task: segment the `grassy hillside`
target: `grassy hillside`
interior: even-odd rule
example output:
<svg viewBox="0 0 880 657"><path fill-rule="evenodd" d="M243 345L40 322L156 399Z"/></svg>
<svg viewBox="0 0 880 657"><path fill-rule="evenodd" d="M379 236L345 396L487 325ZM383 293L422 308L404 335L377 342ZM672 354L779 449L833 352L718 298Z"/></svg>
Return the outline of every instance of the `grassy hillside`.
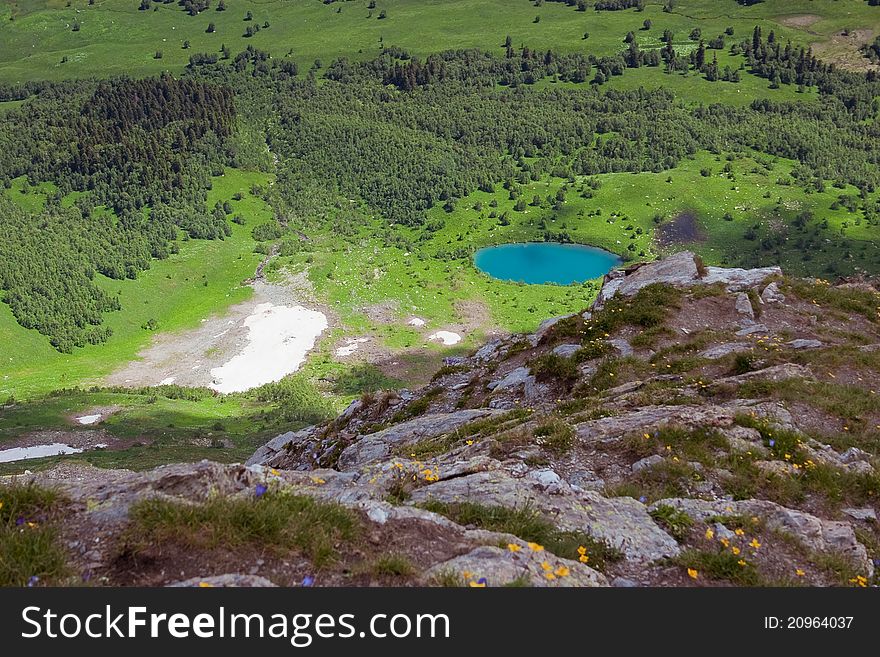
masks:
<svg viewBox="0 0 880 657"><path fill-rule="evenodd" d="M268 182L265 174L228 170L225 176L214 179L209 202L229 200L237 212L247 219L244 225L232 224L232 236L225 240L192 240L181 243L180 253L154 263L136 279L112 280L100 276L101 286L113 293L119 291L123 310L106 315L106 324L113 329L113 336L106 344L86 346L72 354L59 353L36 331L22 328L15 320L6 304L0 304L0 361L3 365L0 383L0 399L12 395L21 397L69 386L96 382L121 364L135 357L140 349L149 343L153 333L142 327L147 322L154 319L159 331L171 331L197 325L201 319L249 297L251 289L241 283L251 276L261 256L253 252L255 243L251 235L253 226L271 217L271 212L264 202L250 195L251 184ZM22 204L32 208L38 207L43 197L39 189L48 190L47 186L22 194L20 181L8 194ZM231 199L236 192L244 194L241 202Z"/></svg>
<svg viewBox="0 0 880 657"><path fill-rule="evenodd" d="M385 45L397 45L419 55L455 48L499 49L508 34L515 44L526 43L531 47L607 55L622 50L622 37L630 30L637 32L647 18L654 22L650 34L639 35L647 45L669 28L684 42L693 27L699 27L708 39L733 26L736 35L746 36L757 23L799 43L824 43L843 29L878 30L880 11L861 0L770 0L746 8L731 0L678 0L672 13L662 12L662 2L648 2L645 11L579 11L562 3L546 2L538 8L529 0L380 0L375 10L368 10L366 0L325 4L319 0L228 0L225 11L216 11L217 1L211 1L209 9L193 17L176 4L152 4L150 10L140 11L138 0L21 0L1 0L0 5L0 82L121 75L139 76L182 68L194 52L218 52L224 43L234 54L250 44L280 58L289 54L306 70L319 59L324 66L337 57L370 58ZM852 49L836 43L834 57L844 61ZM269 26L249 38L244 36L248 26L263 25L268 20ZM208 23L215 23L215 32L207 33ZM243 20L250 10L254 21Z"/></svg>

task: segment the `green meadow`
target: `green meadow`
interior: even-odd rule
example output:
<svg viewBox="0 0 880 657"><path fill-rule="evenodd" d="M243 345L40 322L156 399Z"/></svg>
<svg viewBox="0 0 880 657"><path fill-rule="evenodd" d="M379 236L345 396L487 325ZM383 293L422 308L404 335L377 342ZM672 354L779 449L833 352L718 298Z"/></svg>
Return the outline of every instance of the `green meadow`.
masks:
<svg viewBox="0 0 880 657"><path fill-rule="evenodd" d="M235 54L250 45L271 53L274 57L292 56L304 70L319 60L325 66L336 57L371 58L385 45L397 45L421 56L447 49L472 48L499 50L508 34L515 44L525 43L531 48L589 52L600 56L622 51L622 37L629 31L638 32L646 18L654 22L650 34L639 35L647 41L670 29L683 41L695 26L709 39L733 26L736 38L748 35L756 24L775 30L780 37L802 43L818 43L844 28L876 29L880 21L877 10L860 0L773 0L744 8L733 0L677 0L673 12L662 12L662 2L648 2L644 11L579 11L563 3L545 2L537 8L530 0L378 0L376 9L368 10L366 0L325 4L319 0L228 0L225 11L216 11L217 2L195 17L176 4L153 3L148 11L139 10L140 0L19 0L1 0L0 5L0 81L13 83L34 79L57 79L120 75L142 76L184 67L193 52L217 53L224 44ZM818 22L788 27L779 21L804 14L818 16ZM250 37L244 37L247 27L259 24L262 29ZM208 23L215 23L215 32L207 33ZM250 10L254 21L243 20Z"/></svg>

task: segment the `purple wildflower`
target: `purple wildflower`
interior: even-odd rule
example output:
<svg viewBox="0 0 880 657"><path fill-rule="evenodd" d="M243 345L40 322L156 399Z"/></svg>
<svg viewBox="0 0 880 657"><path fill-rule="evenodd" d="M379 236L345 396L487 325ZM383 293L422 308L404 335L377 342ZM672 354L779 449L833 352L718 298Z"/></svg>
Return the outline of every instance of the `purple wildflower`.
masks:
<svg viewBox="0 0 880 657"><path fill-rule="evenodd" d="M27 587L34 587L39 581L39 577L37 576L32 576L28 579L27 583Z"/></svg>
<svg viewBox="0 0 880 657"><path fill-rule="evenodd" d="M774 445L776 444L774 439L770 439L769 441L769 445L771 448L776 446Z"/></svg>
<svg viewBox="0 0 880 657"><path fill-rule="evenodd" d="M302 586L305 587L310 587L314 585L314 578L311 576L305 576L302 581Z"/></svg>
<svg viewBox="0 0 880 657"><path fill-rule="evenodd" d="M641 496L638 501L644 504L647 502L647 497L645 496Z"/></svg>
<svg viewBox="0 0 880 657"><path fill-rule="evenodd" d="M24 524L25 522L25 518L21 516L20 516L16 518L15 524L16 526L20 526Z"/></svg>
<svg viewBox="0 0 880 657"><path fill-rule="evenodd" d="M266 493L268 489L266 488L268 487L263 484L258 484L255 489L255 494L257 498L261 498Z"/></svg>

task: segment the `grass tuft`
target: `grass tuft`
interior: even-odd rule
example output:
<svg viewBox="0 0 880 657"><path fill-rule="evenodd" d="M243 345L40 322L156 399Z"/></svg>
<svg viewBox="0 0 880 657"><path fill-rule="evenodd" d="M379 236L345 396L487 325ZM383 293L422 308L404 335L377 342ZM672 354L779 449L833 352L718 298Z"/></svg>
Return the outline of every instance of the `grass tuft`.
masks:
<svg viewBox="0 0 880 657"><path fill-rule="evenodd" d="M170 543L193 550L252 545L277 550L301 550L319 568L334 562L338 556L336 546L339 542L351 542L360 534L361 526L355 513L338 504L318 501L310 497L278 493L268 493L259 499L216 497L202 504L194 504L158 499L147 499L134 504L130 510L130 523L124 538L123 551L135 555L148 549Z"/></svg>

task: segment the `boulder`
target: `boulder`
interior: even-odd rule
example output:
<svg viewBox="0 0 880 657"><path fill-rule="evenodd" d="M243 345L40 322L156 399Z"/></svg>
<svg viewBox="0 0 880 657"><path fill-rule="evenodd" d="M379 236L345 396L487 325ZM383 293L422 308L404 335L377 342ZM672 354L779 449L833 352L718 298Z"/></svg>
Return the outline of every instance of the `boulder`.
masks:
<svg viewBox="0 0 880 657"><path fill-rule="evenodd" d="M287 449L291 445L299 445L312 439L317 430L315 426L310 426L296 432L287 432L279 435L274 438L261 447L246 461L245 465L268 464L280 453ZM354 403L360 403L359 399L345 410L351 409Z"/></svg>
<svg viewBox="0 0 880 657"><path fill-rule="evenodd" d="M795 350L820 348L824 346L821 341L813 339L795 339L785 344Z"/></svg>
<svg viewBox="0 0 880 657"><path fill-rule="evenodd" d="M350 470L358 468L368 463L386 459L397 448L448 433L476 420L501 414L501 410L482 408L463 410L450 413L427 414L393 426L375 433L362 436L342 451L338 460L339 470Z"/></svg>
<svg viewBox="0 0 880 657"><path fill-rule="evenodd" d="M782 270L777 266L749 269L713 267L706 267L706 275L702 278L701 283L709 285L721 282L729 292L739 292L758 287L769 277L782 275Z"/></svg>
<svg viewBox="0 0 880 657"><path fill-rule="evenodd" d="M569 358L578 352L582 347L578 344L561 344L554 348L552 353L557 355L563 358Z"/></svg>
<svg viewBox="0 0 880 657"><path fill-rule="evenodd" d="M480 546L467 553L435 565L424 574L427 582L443 577L453 577L462 583L491 587L508 585L513 582L521 582L533 587L588 587L609 586L606 577L588 566L579 562L558 557L544 550L536 551L520 540L510 544L517 546L516 550L492 546Z"/></svg>
<svg viewBox="0 0 880 657"><path fill-rule="evenodd" d="M744 291L737 294L735 301L735 308L738 313L746 316L754 320L754 311L749 296Z"/></svg>
<svg viewBox="0 0 880 657"><path fill-rule="evenodd" d="M532 508L551 520L561 529L585 532L621 550L626 559L637 562L648 562L679 553L677 542L657 525L640 502L628 497L608 498L594 491L576 491L563 481L555 485L553 491L545 491L541 485L532 480L515 478L503 471L498 470L449 479L413 491L410 503L417 504L431 500L446 503L467 501L487 506L501 506L511 508Z"/></svg>
<svg viewBox="0 0 880 657"><path fill-rule="evenodd" d="M765 287L761 294L761 298L764 303L781 303L785 301L785 295L779 290L777 282L773 281Z"/></svg>
<svg viewBox="0 0 880 657"><path fill-rule="evenodd" d="M519 386L524 386L530 384L534 384L535 379L531 374L529 368L523 366L513 370L500 379L490 382L487 386L490 390L497 391L515 388Z"/></svg>
<svg viewBox="0 0 880 657"><path fill-rule="evenodd" d="M664 461L664 457L656 454L641 459L631 465L631 470L634 474L645 470L650 469Z"/></svg>

